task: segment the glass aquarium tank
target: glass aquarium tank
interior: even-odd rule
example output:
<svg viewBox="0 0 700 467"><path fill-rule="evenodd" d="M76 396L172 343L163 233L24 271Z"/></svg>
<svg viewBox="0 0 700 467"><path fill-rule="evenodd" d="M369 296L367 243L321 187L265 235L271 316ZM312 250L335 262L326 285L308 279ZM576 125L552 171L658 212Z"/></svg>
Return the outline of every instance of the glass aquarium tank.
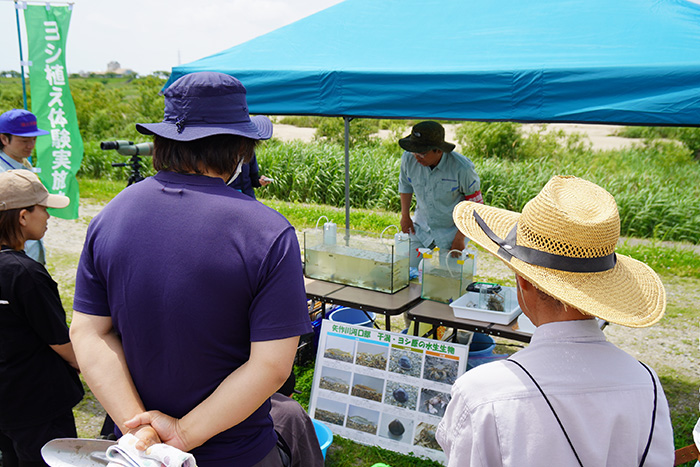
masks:
<svg viewBox="0 0 700 467"><path fill-rule="evenodd" d="M449 251L444 251L436 248L430 252L423 254L421 298L444 303L450 303L466 293L467 286L471 283L476 272L476 250L466 249L460 252L455 252L457 256L452 256Z"/></svg>
<svg viewBox="0 0 700 467"><path fill-rule="evenodd" d="M393 235L384 235L355 230L337 229L336 224L326 223L322 228L311 229L304 232L304 272L307 277L387 293L394 293L406 287L409 282L409 235L400 232Z"/></svg>

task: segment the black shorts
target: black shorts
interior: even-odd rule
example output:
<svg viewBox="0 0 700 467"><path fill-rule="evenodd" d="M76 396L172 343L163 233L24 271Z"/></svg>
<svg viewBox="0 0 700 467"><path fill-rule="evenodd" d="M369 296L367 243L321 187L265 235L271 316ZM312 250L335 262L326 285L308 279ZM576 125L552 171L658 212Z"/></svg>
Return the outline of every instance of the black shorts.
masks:
<svg viewBox="0 0 700 467"><path fill-rule="evenodd" d="M4 429L0 428L0 442L3 452L10 448L14 449L14 453L20 461L31 462L42 462L41 449L47 442L57 438L77 438L77 433L73 413L70 409L68 412L48 422L39 425L22 428L10 429ZM15 457L8 453L7 459ZM5 454L2 459L5 463Z"/></svg>

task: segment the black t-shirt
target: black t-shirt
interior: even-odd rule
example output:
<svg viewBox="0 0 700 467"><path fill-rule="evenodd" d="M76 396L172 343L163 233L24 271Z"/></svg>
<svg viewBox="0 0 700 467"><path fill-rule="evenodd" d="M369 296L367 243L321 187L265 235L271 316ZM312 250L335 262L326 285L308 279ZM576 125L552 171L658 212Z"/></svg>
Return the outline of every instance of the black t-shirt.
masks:
<svg viewBox="0 0 700 467"><path fill-rule="evenodd" d="M52 419L70 409L82 399L83 391L77 372L49 346L69 343L69 336L65 313L60 300L57 285L43 266L29 257L22 251L15 251L3 246L0 252L0 428L20 428L39 424Z"/></svg>

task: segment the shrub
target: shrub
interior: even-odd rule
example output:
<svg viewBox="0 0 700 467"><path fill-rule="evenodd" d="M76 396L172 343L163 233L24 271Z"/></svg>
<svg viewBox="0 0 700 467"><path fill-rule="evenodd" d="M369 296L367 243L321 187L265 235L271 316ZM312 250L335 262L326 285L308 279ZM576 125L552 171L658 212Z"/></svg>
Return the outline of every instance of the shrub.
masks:
<svg viewBox="0 0 700 467"><path fill-rule="evenodd" d="M332 117L334 118L325 118L320 122L315 134L315 139L343 145L345 140L345 124L343 118ZM378 120L364 119L353 119L350 123L349 130L350 145L362 144L366 144L371 141L370 135L378 131Z"/></svg>
<svg viewBox="0 0 700 467"><path fill-rule="evenodd" d="M512 160L517 158L518 154L518 150L522 137L519 124L510 122L466 122L459 126L456 131L457 140L465 153L472 154L478 158L489 157L499 157Z"/></svg>
<svg viewBox="0 0 700 467"><path fill-rule="evenodd" d="M686 127L678 129L677 136L678 140L682 142L692 153L696 160L700 160L700 128L694 127Z"/></svg>

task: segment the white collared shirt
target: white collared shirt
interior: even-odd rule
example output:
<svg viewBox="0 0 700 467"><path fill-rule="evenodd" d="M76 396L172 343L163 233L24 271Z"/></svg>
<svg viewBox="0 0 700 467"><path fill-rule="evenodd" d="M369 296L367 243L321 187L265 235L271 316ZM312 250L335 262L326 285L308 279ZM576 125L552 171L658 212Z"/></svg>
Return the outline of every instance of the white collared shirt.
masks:
<svg viewBox="0 0 700 467"><path fill-rule="evenodd" d="M17 161L5 153L0 149L0 172L5 172L9 170L28 169L23 164Z"/></svg>
<svg viewBox="0 0 700 467"><path fill-rule="evenodd" d="M637 466L648 440L653 406L653 387L650 375L636 359L607 341L594 319L544 324L536 329L530 345L512 356L528 370L540 385L552 404L585 467L616 466ZM530 378L514 363L502 360L475 367L459 378L452 388L452 398L437 431L437 439L449 458L448 466L578 466L573 452L547 403ZM658 395L655 428L645 466L671 466L674 459L673 433L667 400L656 376Z"/></svg>

